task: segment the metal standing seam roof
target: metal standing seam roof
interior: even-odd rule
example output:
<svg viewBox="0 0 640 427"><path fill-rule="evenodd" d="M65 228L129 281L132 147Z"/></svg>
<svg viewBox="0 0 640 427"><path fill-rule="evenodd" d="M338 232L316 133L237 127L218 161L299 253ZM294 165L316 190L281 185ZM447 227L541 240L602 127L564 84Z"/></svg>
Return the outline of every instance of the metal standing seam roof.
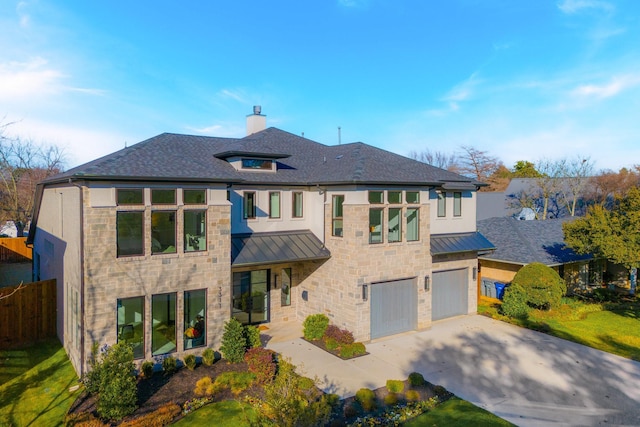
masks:
<svg viewBox="0 0 640 427"><path fill-rule="evenodd" d="M296 231L241 234L232 235L232 251L231 258L233 267L242 266L271 264L296 261L308 261L326 259L330 258L330 252L316 236L309 230L300 230Z"/></svg>
<svg viewBox="0 0 640 427"><path fill-rule="evenodd" d="M478 252L495 250L495 245L492 243L479 232L472 232L468 233L461 233L441 235L431 235L431 247L431 256L466 252Z"/></svg>

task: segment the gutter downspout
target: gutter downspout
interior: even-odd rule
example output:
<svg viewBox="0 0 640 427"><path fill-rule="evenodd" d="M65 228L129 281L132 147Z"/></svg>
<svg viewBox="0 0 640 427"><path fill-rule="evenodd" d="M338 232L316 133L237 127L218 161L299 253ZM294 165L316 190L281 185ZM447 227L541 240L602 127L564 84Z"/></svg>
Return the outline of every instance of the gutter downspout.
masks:
<svg viewBox="0 0 640 427"><path fill-rule="evenodd" d="M81 319L81 332L80 355L80 371L83 375L85 372L85 362L86 364L85 355L85 299L84 295L85 291L85 275L84 242L85 231L84 228L84 206L83 187L72 182L72 178L69 178L69 184L79 189L80 195L79 200L80 198L79 206L80 210L79 214L80 220L80 268L80 287L81 311L80 315Z"/></svg>

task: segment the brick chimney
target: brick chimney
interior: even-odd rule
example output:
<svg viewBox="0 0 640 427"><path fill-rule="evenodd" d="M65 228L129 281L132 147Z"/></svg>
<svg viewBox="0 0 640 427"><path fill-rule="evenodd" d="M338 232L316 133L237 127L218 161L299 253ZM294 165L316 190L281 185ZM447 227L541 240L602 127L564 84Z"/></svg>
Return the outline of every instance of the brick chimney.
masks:
<svg viewBox="0 0 640 427"><path fill-rule="evenodd" d="M247 116L247 136L263 130L266 129L266 116L261 114L261 106L253 106L253 114Z"/></svg>

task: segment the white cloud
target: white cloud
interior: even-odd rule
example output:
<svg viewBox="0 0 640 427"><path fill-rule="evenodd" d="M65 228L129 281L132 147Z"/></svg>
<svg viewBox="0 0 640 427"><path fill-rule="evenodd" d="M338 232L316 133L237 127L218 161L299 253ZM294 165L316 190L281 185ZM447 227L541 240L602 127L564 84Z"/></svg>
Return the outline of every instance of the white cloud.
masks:
<svg viewBox="0 0 640 427"><path fill-rule="evenodd" d="M613 5L607 2L599 0L563 0L557 3L558 8L565 14L573 14L581 12L585 10L594 9L609 12L613 10Z"/></svg>
<svg viewBox="0 0 640 427"><path fill-rule="evenodd" d="M248 104L248 102L246 98L246 94L241 90L236 90L224 89L219 92L219 95L225 98L230 98L244 104Z"/></svg>
<svg viewBox="0 0 640 427"><path fill-rule="evenodd" d="M27 9L29 5L26 1L19 1L16 6L16 12L19 18L19 24L21 28L26 28L30 26L31 22L31 16L27 13L26 9Z"/></svg>
<svg viewBox="0 0 640 427"><path fill-rule="evenodd" d="M40 96L57 92L60 88L60 81L65 77L63 73L57 70L47 66L47 61L40 57L36 57L27 62L19 62L13 61L0 64L0 99L11 99L19 97Z"/></svg>
<svg viewBox="0 0 640 427"><path fill-rule="evenodd" d="M573 90L573 94L577 96L601 98L607 98L615 96L626 90L631 89L639 85L640 85L640 75L626 75L612 78L609 82L600 85L594 84L587 84L579 86Z"/></svg>
<svg viewBox="0 0 640 427"><path fill-rule="evenodd" d="M476 92L477 86L481 82L477 77L478 72L474 72L469 78L460 83L455 86L439 100L446 103L446 108L432 109L427 111L427 115L442 116L452 112L458 111L460 108L460 104L471 99Z"/></svg>

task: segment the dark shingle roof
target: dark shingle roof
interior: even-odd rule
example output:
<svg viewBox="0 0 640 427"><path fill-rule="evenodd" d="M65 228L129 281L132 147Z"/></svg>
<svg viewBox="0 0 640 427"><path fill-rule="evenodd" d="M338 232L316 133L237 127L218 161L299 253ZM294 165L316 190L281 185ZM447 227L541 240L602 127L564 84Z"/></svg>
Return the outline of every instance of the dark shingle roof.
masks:
<svg viewBox="0 0 640 427"><path fill-rule="evenodd" d="M591 255L579 255L569 248L565 246L562 228L562 223L573 220L572 218L553 219L541 221L534 220L528 221L523 221L507 217L496 217L483 220L477 222L477 229L491 241L498 248L493 253L481 256L482 258L525 265L534 262L539 262L549 266L591 259Z"/></svg>
<svg viewBox="0 0 640 427"><path fill-rule="evenodd" d="M483 185L471 179L362 143L327 146L275 128L269 128L241 139L184 135L165 133L72 169L45 181L56 182L73 178L115 180L119 179L136 180L192 181L211 182L242 182L272 184L296 184L311 185L359 183L438 185L448 182L460 182L476 185ZM277 173L261 173L237 171L225 160L216 156L224 156L229 153L259 153L264 157L270 154L279 159Z"/></svg>

